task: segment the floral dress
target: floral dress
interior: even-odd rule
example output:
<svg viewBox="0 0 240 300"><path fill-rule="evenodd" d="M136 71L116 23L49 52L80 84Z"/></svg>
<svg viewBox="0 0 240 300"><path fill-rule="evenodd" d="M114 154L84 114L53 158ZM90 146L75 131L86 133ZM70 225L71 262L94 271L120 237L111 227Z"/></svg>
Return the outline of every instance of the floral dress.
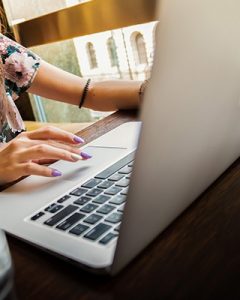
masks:
<svg viewBox="0 0 240 300"><path fill-rule="evenodd" d="M0 56L2 60L5 87L5 91L0 92L0 144L7 142L16 136L21 131L25 130L24 124L17 108L14 102L19 96L22 93L29 88L35 76L40 64L40 59L37 55L15 42L1 34L0 35Z"/></svg>

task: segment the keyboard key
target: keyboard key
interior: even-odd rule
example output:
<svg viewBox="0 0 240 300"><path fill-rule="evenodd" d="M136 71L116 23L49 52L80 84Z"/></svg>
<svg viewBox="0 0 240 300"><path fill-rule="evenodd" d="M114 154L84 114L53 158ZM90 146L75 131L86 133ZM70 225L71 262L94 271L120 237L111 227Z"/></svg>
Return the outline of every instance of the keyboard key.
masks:
<svg viewBox="0 0 240 300"><path fill-rule="evenodd" d="M95 177L95 178L102 179L106 179L112 175L124 166L125 166L133 160L134 156L135 153L133 152L128 155L114 164L103 171L96 176Z"/></svg>
<svg viewBox="0 0 240 300"><path fill-rule="evenodd" d="M110 187L115 183L113 182L108 180L106 181L105 181L98 185L98 188L101 188L106 189Z"/></svg>
<svg viewBox="0 0 240 300"><path fill-rule="evenodd" d="M111 205L106 204L104 205L97 210L98 213L107 214L111 212L111 211L115 209L115 207Z"/></svg>
<svg viewBox="0 0 240 300"><path fill-rule="evenodd" d="M31 217L31 220L34 221L38 219L44 215L46 214L44 212L40 212Z"/></svg>
<svg viewBox="0 0 240 300"><path fill-rule="evenodd" d="M99 207L100 206L98 206L94 204L89 203L89 204L86 205L79 210L86 213L89 213L93 211L94 210Z"/></svg>
<svg viewBox="0 0 240 300"><path fill-rule="evenodd" d="M112 198L112 199L108 202L112 204L119 205L125 202L126 200L126 196L124 195L116 195L116 196Z"/></svg>
<svg viewBox="0 0 240 300"><path fill-rule="evenodd" d="M124 189L121 191L121 194L126 196L128 193L128 187Z"/></svg>
<svg viewBox="0 0 240 300"><path fill-rule="evenodd" d="M109 176L109 180L114 181L118 181L124 177L124 174L123 174L115 173L117 174L113 174L110 178Z"/></svg>
<svg viewBox="0 0 240 300"><path fill-rule="evenodd" d="M130 181L127 179L124 179L120 180L120 181L116 183L116 186L122 187L126 187L129 186Z"/></svg>
<svg viewBox="0 0 240 300"><path fill-rule="evenodd" d="M108 233L107 235L102 238L99 242L100 243L104 245L105 245L109 242L114 238L118 236L117 234L112 233Z"/></svg>
<svg viewBox="0 0 240 300"><path fill-rule="evenodd" d="M112 186L114 187L111 187L104 192L105 194L114 195L115 195L121 191L123 190L119 187Z"/></svg>
<svg viewBox="0 0 240 300"><path fill-rule="evenodd" d="M74 204L81 205L83 205L90 201L92 199L89 197L83 196L79 198L75 201L74 200Z"/></svg>
<svg viewBox="0 0 240 300"><path fill-rule="evenodd" d="M102 220L102 216L94 214L93 214L89 216L83 221L90 224L93 224L97 223L101 218Z"/></svg>
<svg viewBox="0 0 240 300"><path fill-rule="evenodd" d="M62 203L71 198L71 196L70 195L66 195L62 197L58 200L57 201L58 203Z"/></svg>
<svg viewBox="0 0 240 300"><path fill-rule="evenodd" d="M77 188L71 192L70 195L79 196L83 195L84 194L89 190L81 188Z"/></svg>
<svg viewBox="0 0 240 300"><path fill-rule="evenodd" d="M125 204L123 205L117 209L117 211L122 212L124 211Z"/></svg>
<svg viewBox="0 0 240 300"><path fill-rule="evenodd" d="M102 182L102 180L100 179L93 178L91 179L82 185L82 187L88 188L92 188L96 186Z"/></svg>
<svg viewBox="0 0 240 300"><path fill-rule="evenodd" d="M102 193L102 190L100 189L95 188L93 189L89 191L88 191L86 195L88 196L95 197L101 193Z"/></svg>
<svg viewBox="0 0 240 300"><path fill-rule="evenodd" d="M120 223L115 229L114 227L114 231L119 232L120 228Z"/></svg>
<svg viewBox="0 0 240 300"><path fill-rule="evenodd" d="M102 195L100 195L94 199L93 200L94 203L102 204L109 200L110 198L110 196Z"/></svg>
<svg viewBox="0 0 240 300"><path fill-rule="evenodd" d="M83 236L86 238L94 241L96 240L107 231L112 227L108 225L103 223L100 223L91 230L85 235Z"/></svg>
<svg viewBox="0 0 240 300"><path fill-rule="evenodd" d="M48 225L49 226L53 226L55 225L60 221L69 215L77 209L78 209L78 207L73 205L70 205L66 207L56 214L44 222L44 224Z"/></svg>
<svg viewBox="0 0 240 300"><path fill-rule="evenodd" d="M73 226L76 223L80 220L86 216L83 214L78 213L74 213L73 215L66 219L57 226L56 228L60 229L65 231L66 230Z"/></svg>
<svg viewBox="0 0 240 300"><path fill-rule="evenodd" d="M119 223L121 221L122 215L123 214L117 213L113 213L105 219L106 222L115 223Z"/></svg>
<svg viewBox="0 0 240 300"><path fill-rule="evenodd" d="M45 211L52 213L55 213L64 207L61 205L59 205L55 203L52 203L54 204L50 204L46 209L45 207Z"/></svg>
<svg viewBox="0 0 240 300"><path fill-rule="evenodd" d="M79 224L77 225L70 230L69 232L78 236L80 235L88 229L89 229L89 226L83 225L84 224Z"/></svg>
<svg viewBox="0 0 240 300"><path fill-rule="evenodd" d="M132 172L132 167L126 166L117 172L121 173L119 174L128 174Z"/></svg>

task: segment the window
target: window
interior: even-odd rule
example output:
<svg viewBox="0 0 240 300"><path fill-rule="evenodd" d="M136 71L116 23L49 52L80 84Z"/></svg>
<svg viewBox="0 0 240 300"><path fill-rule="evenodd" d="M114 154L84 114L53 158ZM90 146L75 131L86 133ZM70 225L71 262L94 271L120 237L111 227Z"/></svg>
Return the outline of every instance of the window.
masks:
<svg viewBox="0 0 240 300"><path fill-rule="evenodd" d="M108 38L107 43L108 52L111 64L112 67L120 65L119 64L117 52L116 45L113 37L109 37L111 38Z"/></svg>
<svg viewBox="0 0 240 300"><path fill-rule="evenodd" d="M98 67L97 61L96 54L93 44L90 42L88 42L86 47L89 63L91 69L94 69Z"/></svg>
<svg viewBox="0 0 240 300"><path fill-rule="evenodd" d="M139 32L133 34L133 47L135 62L138 65L143 64L147 64L148 62L147 56L146 47L143 35Z"/></svg>
<svg viewBox="0 0 240 300"><path fill-rule="evenodd" d="M20 0L22 1L16 0L3 0L3 2L8 18L9 23L12 24L17 23L20 21L28 20L34 18L53 12L58 10L78 4L84 1L80 0L50 0L52 1L46 0Z"/></svg>

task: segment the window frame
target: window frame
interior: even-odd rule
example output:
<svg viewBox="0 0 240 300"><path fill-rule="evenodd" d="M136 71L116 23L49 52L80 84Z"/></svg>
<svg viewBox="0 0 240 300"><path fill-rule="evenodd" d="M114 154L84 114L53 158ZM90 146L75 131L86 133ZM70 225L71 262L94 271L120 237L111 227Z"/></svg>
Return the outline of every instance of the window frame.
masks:
<svg viewBox="0 0 240 300"><path fill-rule="evenodd" d="M98 68L98 64L96 54L95 48L93 43L91 42L87 42L86 47L87 54L88 58L89 66L91 70L96 69Z"/></svg>
<svg viewBox="0 0 240 300"><path fill-rule="evenodd" d="M65 40L80 36L106 31L149 22L156 21L155 10L158 0L104 0L104 6L103 4L103 0L93 0L74 5L58 11L16 24L12 27L16 40L26 47L36 46Z"/></svg>

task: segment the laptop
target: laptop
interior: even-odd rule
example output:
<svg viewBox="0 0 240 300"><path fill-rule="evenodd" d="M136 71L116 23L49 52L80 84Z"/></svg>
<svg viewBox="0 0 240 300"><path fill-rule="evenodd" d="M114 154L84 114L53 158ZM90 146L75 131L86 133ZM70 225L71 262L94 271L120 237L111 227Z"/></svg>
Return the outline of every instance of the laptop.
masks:
<svg viewBox="0 0 240 300"><path fill-rule="evenodd" d="M239 157L240 145L240 22L239 14L240 2L236 0L161 0L156 9L157 17L160 21L156 34L156 50L151 79L144 98L140 122L128 122L85 146L85 151L93 155L92 159L75 163L59 161L52 166L63 172L62 178L48 178L31 176L0 193L0 227L15 236L87 269L96 272L118 273L152 241L193 201L221 174Z"/></svg>

